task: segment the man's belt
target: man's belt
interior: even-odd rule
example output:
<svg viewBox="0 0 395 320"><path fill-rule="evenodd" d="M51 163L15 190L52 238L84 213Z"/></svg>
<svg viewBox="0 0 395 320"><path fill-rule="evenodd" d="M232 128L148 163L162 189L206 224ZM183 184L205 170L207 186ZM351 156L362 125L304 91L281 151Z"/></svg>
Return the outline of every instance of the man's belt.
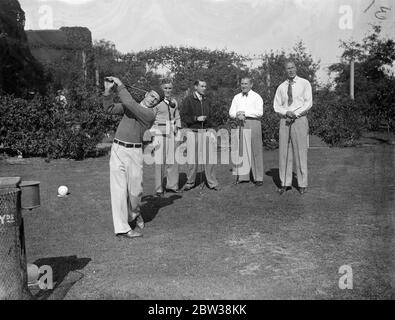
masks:
<svg viewBox="0 0 395 320"><path fill-rule="evenodd" d="M157 123L153 125L160 126L165 126L168 124L164 123ZM170 123L171 125L175 125L177 123L175 121L171 121Z"/></svg>
<svg viewBox="0 0 395 320"><path fill-rule="evenodd" d="M260 120L258 118L252 117L247 117L244 119L249 120Z"/></svg>
<svg viewBox="0 0 395 320"><path fill-rule="evenodd" d="M113 142L122 146L126 148L142 148L142 143L129 143L123 142L117 139L114 139Z"/></svg>

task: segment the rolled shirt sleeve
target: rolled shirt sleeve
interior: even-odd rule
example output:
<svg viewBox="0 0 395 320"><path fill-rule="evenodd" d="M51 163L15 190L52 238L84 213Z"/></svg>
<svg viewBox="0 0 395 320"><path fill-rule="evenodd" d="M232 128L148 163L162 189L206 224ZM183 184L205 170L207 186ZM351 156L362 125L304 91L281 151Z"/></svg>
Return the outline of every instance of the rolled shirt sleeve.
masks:
<svg viewBox="0 0 395 320"><path fill-rule="evenodd" d="M237 110L237 96L235 96L232 101L232 102L229 112L229 116L232 118L236 118Z"/></svg>
<svg viewBox="0 0 395 320"><path fill-rule="evenodd" d="M296 111L295 110L295 114L298 118L299 117L306 115L309 110L311 109L313 101L312 94L312 88L310 83L306 80L305 82L304 80L303 102L302 106Z"/></svg>
<svg viewBox="0 0 395 320"><path fill-rule="evenodd" d="M284 103L281 91L281 85L277 88L274 101L274 111L280 115L283 116L285 116L288 110L283 107Z"/></svg>
<svg viewBox="0 0 395 320"><path fill-rule="evenodd" d="M263 100L261 96L257 94L255 98L256 100L255 104L254 105L254 112L253 116L257 117L258 118L263 116Z"/></svg>

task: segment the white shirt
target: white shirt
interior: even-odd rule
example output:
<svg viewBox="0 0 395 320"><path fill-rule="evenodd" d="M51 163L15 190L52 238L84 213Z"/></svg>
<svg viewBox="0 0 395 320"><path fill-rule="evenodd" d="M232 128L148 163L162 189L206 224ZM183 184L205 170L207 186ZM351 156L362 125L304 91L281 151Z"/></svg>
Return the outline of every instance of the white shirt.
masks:
<svg viewBox="0 0 395 320"><path fill-rule="evenodd" d="M195 91L195 94L196 96L199 100L201 102L203 98L201 94L199 92Z"/></svg>
<svg viewBox="0 0 395 320"><path fill-rule="evenodd" d="M293 79L292 90L293 103L288 107L288 90L289 80L284 81L277 89L274 101L274 108L275 112L285 116L287 111L293 111L298 118L306 114L308 110L312 107L312 88L310 82L307 80L297 76Z"/></svg>
<svg viewBox="0 0 395 320"><path fill-rule="evenodd" d="M257 118L263 116L263 100L261 96L257 93L250 89L247 96L245 96L241 93L237 94L233 99L230 110L229 109L229 114L231 118L236 118L236 114L239 112L244 112L246 117L250 117Z"/></svg>

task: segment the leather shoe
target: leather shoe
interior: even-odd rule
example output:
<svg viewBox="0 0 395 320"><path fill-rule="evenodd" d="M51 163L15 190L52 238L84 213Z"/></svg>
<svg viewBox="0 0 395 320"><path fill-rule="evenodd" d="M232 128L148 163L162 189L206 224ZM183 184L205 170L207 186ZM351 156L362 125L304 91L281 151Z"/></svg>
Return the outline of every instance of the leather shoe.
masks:
<svg viewBox="0 0 395 320"><path fill-rule="evenodd" d="M166 192L173 193L182 193L182 190L180 189L166 189Z"/></svg>
<svg viewBox="0 0 395 320"><path fill-rule="evenodd" d="M285 193L287 188L286 187L282 187L278 189L277 192L281 195Z"/></svg>
<svg viewBox="0 0 395 320"><path fill-rule="evenodd" d="M255 186L258 187L263 186L263 182L261 181L257 181L256 183L255 181Z"/></svg>
<svg viewBox="0 0 395 320"><path fill-rule="evenodd" d="M299 193L302 195L306 193L307 192L307 188L306 187L303 187L299 188Z"/></svg>
<svg viewBox="0 0 395 320"><path fill-rule="evenodd" d="M209 187L210 190L219 191L220 191L220 187L219 186L215 186L213 187Z"/></svg>
<svg viewBox="0 0 395 320"><path fill-rule="evenodd" d="M116 234L116 236L131 239L139 237L140 237L144 236L139 232L132 230L130 230L130 231L126 233L122 233Z"/></svg>
<svg viewBox="0 0 395 320"><path fill-rule="evenodd" d="M190 185L185 185L182 189L182 191L188 191L194 188L194 186Z"/></svg>
<svg viewBox="0 0 395 320"><path fill-rule="evenodd" d="M145 225L144 221L141 215L139 215L136 219L136 225L141 229L142 229L146 226Z"/></svg>

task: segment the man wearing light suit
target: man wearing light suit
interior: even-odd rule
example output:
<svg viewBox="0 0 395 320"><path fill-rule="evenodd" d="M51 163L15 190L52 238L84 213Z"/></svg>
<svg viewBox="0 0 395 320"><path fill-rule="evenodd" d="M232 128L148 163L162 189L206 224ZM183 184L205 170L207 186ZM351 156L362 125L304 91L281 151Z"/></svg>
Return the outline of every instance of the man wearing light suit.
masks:
<svg viewBox="0 0 395 320"><path fill-rule="evenodd" d="M285 68L288 79L281 84L277 89L274 101L274 111L281 116L279 135L279 171L281 183L281 188L277 191L282 194L291 187L292 181L293 158L295 158L299 191L302 195L306 192L308 184L307 156L308 142L308 121L306 115L312 106L312 88L309 81L297 76L297 69L294 61L286 61Z"/></svg>
<svg viewBox="0 0 395 320"><path fill-rule="evenodd" d="M238 182L250 182L250 172L251 172L256 186L263 186L263 180L264 171L263 162L263 147L261 121L260 120L263 114L263 99L259 94L252 90L253 84L252 79L248 77L244 77L241 81L241 92L234 97L229 112L230 117L238 120L244 125L244 129L251 130L251 144L248 144L244 135L243 138L242 146L247 153L249 162L248 165L250 169L247 174L239 175Z"/></svg>

